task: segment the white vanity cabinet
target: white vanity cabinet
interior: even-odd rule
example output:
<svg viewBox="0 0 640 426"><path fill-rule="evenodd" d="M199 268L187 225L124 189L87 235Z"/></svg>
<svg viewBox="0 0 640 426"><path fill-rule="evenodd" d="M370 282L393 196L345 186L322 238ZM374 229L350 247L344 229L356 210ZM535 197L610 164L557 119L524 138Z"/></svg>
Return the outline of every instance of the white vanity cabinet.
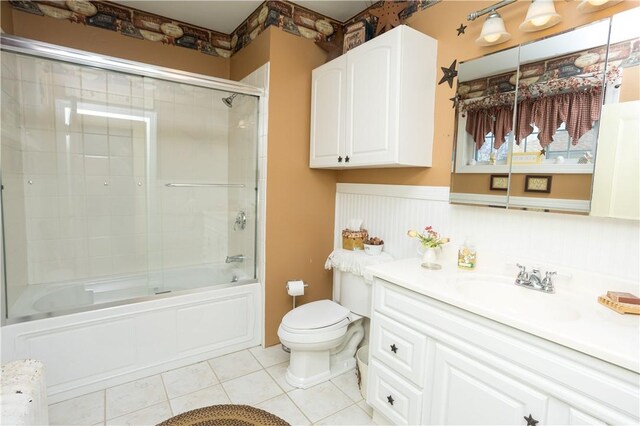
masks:
<svg viewBox="0 0 640 426"><path fill-rule="evenodd" d="M338 58L312 71L312 93L310 147L310 168L334 168L431 166L432 158L437 42L424 34L403 25L357 47Z"/></svg>
<svg viewBox="0 0 640 426"><path fill-rule="evenodd" d="M395 424L526 424L525 416L529 416L543 424L638 424L640 413L639 374L436 300L376 278L374 285L367 401L378 414Z"/></svg>

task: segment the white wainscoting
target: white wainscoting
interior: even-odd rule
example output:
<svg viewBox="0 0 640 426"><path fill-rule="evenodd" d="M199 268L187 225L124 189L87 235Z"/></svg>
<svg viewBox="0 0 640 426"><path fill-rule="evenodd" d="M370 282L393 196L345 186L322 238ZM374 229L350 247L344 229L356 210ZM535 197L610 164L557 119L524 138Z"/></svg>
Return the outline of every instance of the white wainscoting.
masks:
<svg viewBox="0 0 640 426"><path fill-rule="evenodd" d="M568 214L536 212L474 206L451 205L448 201L448 187L424 187L392 185L349 184L339 183L336 194L335 247L341 247L340 231L346 228L350 219L361 218L369 234L381 237L385 242L384 250L397 258L416 256L417 241L406 236L408 229L421 230L430 225L437 231L453 239L446 249L455 251L467 236L475 243L479 253L479 263L485 253L504 257L506 262L523 261L534 261L542 264L560 265L585 271L606 274L614 278L637 281L640 270L640 223L636 221L592 217Z"/></svg>
<svg viewBox="0 0 640 426"><path fill-rule="evenodd" d="M50 404L83 394L261 344L263 326L262 289L259 283L231 287L212 289L121 306L10 325L2 327L2 348L3 362L16 359L30 358L42 361L46 367L46 379Z"/></svg>

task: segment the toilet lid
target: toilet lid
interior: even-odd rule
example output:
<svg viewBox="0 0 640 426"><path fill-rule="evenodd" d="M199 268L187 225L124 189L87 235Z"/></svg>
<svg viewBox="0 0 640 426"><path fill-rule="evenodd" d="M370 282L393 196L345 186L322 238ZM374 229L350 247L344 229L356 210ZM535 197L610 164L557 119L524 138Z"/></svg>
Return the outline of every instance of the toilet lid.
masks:
<svg viewBox="0 0 640 426"><path fill-rule="evenodd" d="M282 324L289 329L315 329L328 327L345 319L350 312L348 309L330 300L320 300L303 305L294 309L286 314L282 320Z"/></svg>

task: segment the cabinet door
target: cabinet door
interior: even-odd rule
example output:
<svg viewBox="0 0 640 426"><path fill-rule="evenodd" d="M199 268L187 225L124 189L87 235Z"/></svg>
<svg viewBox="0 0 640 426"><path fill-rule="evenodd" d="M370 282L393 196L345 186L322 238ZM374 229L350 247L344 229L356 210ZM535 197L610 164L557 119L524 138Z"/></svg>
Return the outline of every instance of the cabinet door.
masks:
<svg viewBox="0 0 640 426"><path fill-rule="evenodd" d="M397 31L364 44L349 52L347 64L347 82L348 92L346 110L346 152L349 159L347 166L383 165L397 162L398 97L400 46L401 33Z"/></svg>
<svg viewBox="0 0 640 426"><path fill-rule="evenodd" d="M433 379L433 394L431 398L430 424L490 424L527 425L524 416L531 416L542 424L546 423L549 397L530 387L525 383L501 373L497 367L474 355L473 359L450 347L437 343L435 353L435 365Z"/></svg>
<svg viewBox="0 0 640 426"><path fill-rule="evenodd" d="M346 56L344 55L312 71L312 79L311 129L310 136L310 167L338 167L345 163L337 161L340 157L343 161L345 155L343 151L344 133L344 107L346 99Z"/></svg>
<svg viewBox="0 0 640 426"><path fill-rule="evenodd" d="M640 220L640 169L637 162L640 157L640 100L615 104L604 105L602 109L596 161L595 165L591 215L596 216Z"/></svg>

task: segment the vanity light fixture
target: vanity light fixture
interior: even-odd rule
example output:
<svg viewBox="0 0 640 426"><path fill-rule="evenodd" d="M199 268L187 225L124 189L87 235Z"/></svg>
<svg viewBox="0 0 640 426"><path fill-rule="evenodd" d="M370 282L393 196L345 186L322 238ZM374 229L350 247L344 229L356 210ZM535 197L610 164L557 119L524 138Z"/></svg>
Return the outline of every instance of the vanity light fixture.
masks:
<svg viewBox="0 0 640 426"><path fill-rule="evenodd" d="M577 6L577 10L582 13L591 13L610 7L623 1L621 0L584 0Z"/></svg>
<svg viewBox="0 0 640 426"><path fill-rule="evenodd" d="M528 9L525 19L519 27L519 29L525 32L532 32L542 30L553 26L557 24L561 21L561 16L556 12L553 0L532 0L531 4Z"/></svg>
<svg viewBox="0 0 640 426"><path fill-rule="evenodd" d="M496 11L492 11L483 25L480 37L475 41L477 45L488 46L498 44L508 41L512 36L506 31L504 22L500 14Z"/></svg>

